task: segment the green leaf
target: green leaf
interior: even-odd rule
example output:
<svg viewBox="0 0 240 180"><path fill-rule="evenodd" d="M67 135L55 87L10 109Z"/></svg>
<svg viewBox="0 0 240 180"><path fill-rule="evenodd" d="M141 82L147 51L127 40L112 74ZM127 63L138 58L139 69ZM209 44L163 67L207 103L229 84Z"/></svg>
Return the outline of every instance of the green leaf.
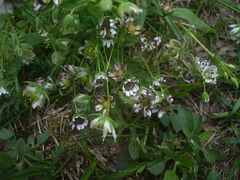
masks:
<svg viewBox="0 0 240 180"><path fill-rule="evenodd" d="M179 120L181 124L181 127L183 132L186 136L186 137L190 138L192 137L197 133L200 128L202 122L200 117L189 110L180 106L178 106L178 112Z"/></svg>
<svg viewBox="0 0 240 180"><path fill-rule="evenodd" d="M147 0L141 0L140 5L142 8L143 12L139 14L138 19L138 24L141 26L143 26L147 15Z"/></svg>
<svg viewBox="0 0 240 180"><path fill-rule="evenodd" d="M211 130L207 131L206 131L202 133L198 136L201 143L205 142L206 141L212 136L213 132L214 131L209 131Z"/></svg>
<svg viewBox="0 0 240 180"><path fill-rule="evenodd" d="M175 171L173 170L170 170L166 171L166 172L164 176L163 180L179 180L178 176L177 176Z"/></svg>
<svg viewBox="0 0 240 180"><path fill-rule="evenodd" d="M0 152L0 169L6 169L11 167L15 164L14 163L11 157L7 154L3 152Z"/></svg>
<svg viewBox="0 0 240 180"><path fill-rule="evenodd" d="M193 13L190 9L186 8L177 8L173 11L172 15L176 17L184 19L193 24L197 26L197 28L201 29L202 30L209 31L213 31L215 30L211 28L211 27L206 24Z"/></svg>
<svg viewBox="0 0 240 180"><path fill-rule="evenodd" d="M227 177L227 180L232 180L234 175L237 169L238 170L240 166L240 159L237 159L233 164L231 168L230 167L230 171Z"/></svg>
<svg viewBox="0 0 240 180"><path fill-rule="evenodd" d="M218 172L214 170L211 170L208 175L207 178L207 180L221 180Z"/></svg>
<svg viewBox="0 0 240 180"><path fill-rule="evenodd" d="M37 144L41 144L45 142L46 142L50 135L51 134L47 131L46 131L42 133L37 136Z"/></svg>
<svg viewBox="0 0 240 180"><path fill-rule="evenodd" d="M181 155L179 160L180 160L181 165L187 168L191 168L193 164L193 159L191 155L186 153L182 155Z"/></svg>
<svg viewBox="0 0 240 180"><path fill-rule="evenodd" d="M31 46L37 45L38 44L42 42L43 40L43 38L40 34L36 33L28 33L30 34L25 34L23 38L24 43L29 44Z"/></svg>
<svg viewBox="0 0 240 180"><path fill-rule="evenodd" d="M4 128L1 130L0 131L0 139L4 140L8 140L9 139L14 135L12 131L8 129Z"/></svg>
<svg viewBox="0 0 240 180"><path fill-rule="evenodd" d="M150 172L156 176L160 175L164 169L166 164L166 160L163 160L154 164L150 167L148 169Z"/></svg>
<svg viewBox="0 0 240 180"><path fill-rule="evenodd" d="M63 3L61 3L60 7L65 8L63 9L71 10L75 9L76 10L83 7L87 4L88 0L68 0L64 1Z"/></svg>
<svg viewBox="0 0 240 180"><path fill-rule="evenodd" d="M177 114L173 113L174 114L170 114L169 117L170 120L172 125L175 132L178 133L181 129L181 121L180 123L179 118Z"/></svg>
<svg viewBox="0 0 240 180"><path fill-rule="evenodd" d="M88 180L91 175L94 171L95 168L97 164L97 160L95 158L86 170L83 175L80 179L81 180Z"/></svg>
<svg viewBox="0 0 240 180"><path fill-rule="evenodd" d="M26 153L29 149L29 147L24 141L21 137L17 142L16 147L17 154L20 160L21 159L22 159Z"/></svg>
<svg viewBox="0 0 240 180"><path fill-rule="evenodd" d="M100 10L107 11L112 9L112 4L113 4L112 0L101 0L99 3L99 7L102 9Z"/></svg>
<svg viewBox="0 0 240 180"><path fill-rule="evenodd" d="M239 98L233 108L231 112L231 114L234 114L239 110L240 106L240 98Z"/></svg>
<svg viewBox="0 0 240 180"><path fill-rule="evenodd" d="M204 149L203 152L204 156L207 161L207 162L212 163L217 161L218 160L223 159L224 155L222 153L215 149Z"/></svg>
<svg viewBox="0 0 240 180"><path fill-rule="evenodd" d="M135 160L139 158L138 148L138 144L137 144L136 140L134 140L132 139L129 144L128 149L131 156L131 158Z"/></svg>

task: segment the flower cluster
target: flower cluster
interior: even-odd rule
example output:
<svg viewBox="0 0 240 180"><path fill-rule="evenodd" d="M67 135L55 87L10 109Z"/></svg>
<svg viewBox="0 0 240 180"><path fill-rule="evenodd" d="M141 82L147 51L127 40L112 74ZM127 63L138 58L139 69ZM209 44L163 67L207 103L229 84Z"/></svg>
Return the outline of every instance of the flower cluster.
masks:
<svg viewBox="0 0 240 180"><path fill-rule="evenodd" d="M113 40L116 34L117 34L117 30L119 26L119 21L117 20L112 19L108 17L104 17L102 21L100 21L99 25L96 27L100 30L99 34L102 39L103 46L106 46L108 48L114 45L114 41Z"/></svg>
<svg viewBox="0 0 240 180"><path fill-rule="evenodd" d="M146 40L148 39L144 36L146 35L141 35L140 38L141 44L142 42L141 50L143 51L148 50L146 51L151 51L159 46L161 42L161 37L158 36L154 37L152 41Z"/></svg>
<svg viewBox="0 0 240 180"><path fill-rule="evenodd" d="M216 79L218 76L218 70L216 66L215 65L211 65L210 61L206 60L202 60L201 58L197 57L196 58L196 62L199 67L201 71L201 74L206 83L215 84L217 83L217 79Z"/></svg>
<svg viewBox="0 0 240 180"><path fill-rule="evenodd" d="M169 105L170 104L174 101L171 95L167 96L166 97L164 93L158 93L157 91L161 86L162 83L167 81L162 78L160 78L156 80L147 88L140 89L139 85L136 83L140 82L135 77L129 79L125 81L122 87L123 92L126 96L130 96L132 100L134 100L137 102L133 105L133 109L135 113L140 113L138 112L143 111L144 118L145 117L151 117L153 113L158 113L158 118L161 118L166 112L166 107L167 109L166 101Z"/></svg>
<svg viewBox="0 0 240 180"><path fill-rule="evenodd" d="M232 31L231 29L230 33L232 40L236 41L237 45L238 44L240 43L240 24L233 24L228 27L232 28Z"/></svg>

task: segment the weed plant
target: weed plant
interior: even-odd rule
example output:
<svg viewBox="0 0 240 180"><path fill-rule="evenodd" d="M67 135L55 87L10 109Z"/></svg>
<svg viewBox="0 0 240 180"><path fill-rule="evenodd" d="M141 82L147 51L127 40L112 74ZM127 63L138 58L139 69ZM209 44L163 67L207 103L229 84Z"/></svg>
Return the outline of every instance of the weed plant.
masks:
<svg viewBox="0 0 240 180"><path fill-rule="evenodd" d="M216 0L175 1L165 0L54 0L19 1L12 3L4 0L0 6L10 8L0 13L0 164L0 180L50 179L152 179L175 180L181 179L192 180L240 179L240 157L239 145L240 141L239 118L240 101L239 96L239 57L240 30L239 17L240 9L236 1Z"/></svg>

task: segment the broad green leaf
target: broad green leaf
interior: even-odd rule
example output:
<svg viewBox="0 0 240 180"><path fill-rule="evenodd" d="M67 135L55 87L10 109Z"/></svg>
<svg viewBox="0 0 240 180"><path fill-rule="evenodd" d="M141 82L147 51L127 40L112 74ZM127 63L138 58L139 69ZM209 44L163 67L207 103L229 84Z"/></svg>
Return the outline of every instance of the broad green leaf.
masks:
<svg viewBox="0 0 240 180"><path fill-rule="evenodd" d="M139 158L138 148L138 144L137 144L136 140L131 140L129 144L128 149L132 159L134 159L134 160Z"/></svg>
<svg viewBox="0 0 240 180"><path fill-rule="evenodd" d="M224 158L224 155L216 149L204 149L203 152L205 158L208 162L212 163L216 161Z"/></svg>
<svg viewBox="0 0 240 180"><path fill-rule="evenodd" d="M13 132L11 130L4 128L1 130L0 131L0 139L4 140L8 140L9 139L13 136Z"/></svg>
<svg viewBox="0 0 240 180"><path fill-rule="evenodd" d="M179 120L181 124L181 127L183 132L186 136L186 137L190 138L194 136L199 130L202 122L200 117L189 110L180 106L178 106L178 114Z"/></svg>
<svg viewBox="0 0 240 180"><path fill-rule="evenodd" d="M169 117L170 120L172 125L175 132L178 133L181 129L181 121L180 123L179 118L177 114L173 113L174 114L170 114Z"/></svg>
<svg viewBox="0 0 240 180"><path fill-rule="evenodd" d="M154 164L150 167L148 169L150 172L156 176L160 175L164 169L166 164L166 160L163 160Z"/></svg>
<svg viewBox="0 0 240 180"><path fill-rule="evenodd" d="M182 155L181 155L179 159L182 166L186 167L187 168L191 168L193 164L193 159L191 155L186 153Z"/></svg>
<svg viewBox="0 0 240 180"><path fill-rule="evenodd" d="M170 170L166 171L166 172L164 176L163 180L179 180L178 176L177 176L175 171L173 170Z"/></svg>
<svg viewBox="0 0 240 180"><path fill-rule="evenodd" d="M9 168L14 165L14 163L11 157L7 154L3 152L0 152L0 171L1 169L5 169Z"/></svg>
<svg viewBox="0 0 240 180"><path fill-rule="evenodd" d="M211 170L208 175L207 178L207 180L221 180L221 179L218 172L214 170Z"/></svg>
<svg viewBox="0 0 240 180"><path fill-rule="evenodd" d="M20 139L18 139L16 146L17 156L18 154L19 159L22 159L26 153L29 149L29 147L24 141L21 137Z"/></svg>
<svg viewBox="0 0 240 180"><path fill-rule="evenodd" d="M210 31L214 31L211 27L206 24L193 13L190 9L186 8L177 8L173 11L172 15L176 17L184 19L193 24L197 26L197 28L202 29L200 30Z"/></svg>
<svg viewBox="0 0 240 180"><path fill-rule="evenodd" d="M41 144L45 142L46 142L50 135L51 134L47 131L46 131L42 133L37 136L37 144Z"/></svg>

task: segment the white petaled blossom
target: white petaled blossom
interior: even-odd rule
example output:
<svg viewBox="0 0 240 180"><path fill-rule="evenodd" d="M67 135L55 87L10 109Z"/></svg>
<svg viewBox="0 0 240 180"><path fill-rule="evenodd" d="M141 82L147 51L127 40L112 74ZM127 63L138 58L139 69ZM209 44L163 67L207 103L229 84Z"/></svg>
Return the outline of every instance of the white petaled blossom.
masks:
<svg viewBox="0 0 240 180"><path fill-rule="evenodd" d="M108 114L110 110L111 109L115 107L115 104L113 96L111 96L105 97L101 95L97 95L96 97L96 101L97 105L95 107L95 111L102 111L103 114Z"/></svg>
<svg viewBox="0 0 240 180"><path fill-rule="evenodd" d="M217 67L215 65L211 65L210 62L211 61L206 60L202 60L198 57L196 57L196 61L201 71L201 74L206 83L215 84L217 83L217 79L215 79L219 76Z"/></svg>
<svg viewBox="0 0 240 180"><path fill-rule="evenodd" d="M96 26L98 27L96 28L100 30L99 35L102 38L103 46L107 46L105 47L109 48L114 45L114 43L113 38L114 40L116 33L117 35L117 31L119 22L120 21L112 19L108 17L104 17L102 21L100 21L98 26Z"/></svg>
<svg viewBox="0 0 240 180"><path fill-rule="evenodd" d="M153 89L158 89L161 85L161 84L166 82L166 80L162 77L159 78L153 81L152 86Z"/></svg>
<svg viewBox="0 0 240 180"><path fill-rule="evenodd" d="M1 86L0 89L0 96L4 95L8 95L9 93L5 88Z"/></svg>
<svg viewBox="0 0 240 180"><path fill-rule="evenodd" d="M116 141L116 137L117 137L115 130L115 124L113 120L109 117L105 115L102 115L92 120L90 124L90 128L102 129L103 133L103 141L104 141L106 136L107 136L108 133L111 133L113 137L114 141Z"/></svg>
<svg viewBox="0 0 240 180"><path fill-rule="evenodd" d="M141 50L143 51L148 50L146 51L151 51L159 46L160 46L161 42L161 37L157 36L158 37L154 37L152 41L146 40L148 39L144 36L146 35L142 35L140 36L140 40L142 43Z"/></svg>
<svg viewBox="0 0 240 180"><path fill-rule="evenodd" d="M233 24L228 26L233 29L230 31L230 33L232 40L236 41L237 45L238 44L240 43L240 24Z"/></svg>
<svg viewBox="0 0 240 180"><path fill-rule="evenodd" d="M100 87L104 86L105 82L109 81L108 80L108 79L104 74L100 74L102 75L98 75L94 80L93 83L93 87L97 88Z"/></svg>
<svg viewBox="0 0 240 180"><path fill-rule="evenodd" d="M151 88L141 90L139 94L137 94L131 98L136 101L136 102L133 107L134 112L137 113L143 110L143 113L144 117L149 117L153 116L151 115L160 111L160 104L158 104L159 102L159 96L155 91L155 90L150 87Z"/></svg>
<svg viewBox="0 0 240 180"><path fill-rule="evenodd" d="M125 81L122 87L122 89L126 96L133 96L138 92L139 88L138 84L136 84L140 81L134 77L132 78L131 78Z"/></svg>
<svg viewBox="0 0 240 180"><path fill-rule="evenodd" d="M39 9L44 5L38 2L36 0L33 5L33 10L35 11L39 11Z"/></svg>
<svg viewBox="0 0 240 180"><path fill-rule="evenodd" d="M79 131L84 129L88 124L88 122L87 118L79 115L74 115L72 118L72 122L71 120L70 125L73 131L74 130L79 130Z"/></svg>

